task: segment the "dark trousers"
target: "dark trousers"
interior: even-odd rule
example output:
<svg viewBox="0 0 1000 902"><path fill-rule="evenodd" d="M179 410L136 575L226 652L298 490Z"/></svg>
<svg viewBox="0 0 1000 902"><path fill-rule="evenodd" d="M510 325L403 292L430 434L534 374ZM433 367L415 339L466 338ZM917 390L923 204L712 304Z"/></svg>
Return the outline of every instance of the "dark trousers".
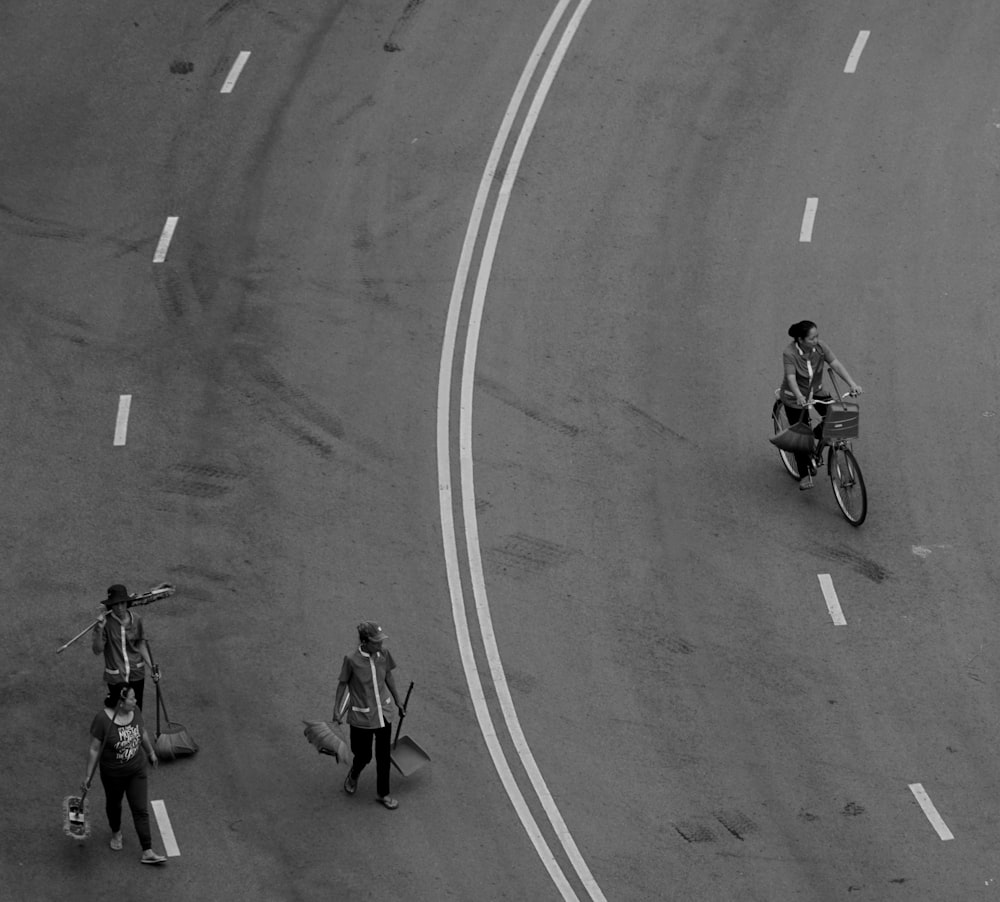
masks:
<svg viewBox="0 0 1000 902"><path fill-rule="evenodd" d="M388 722L384 727L372 729L360 728L352 725L350 729L350 741L352 754L354 759L350 775L356 780L362 771L372 760L372 744L374 739L376 766L377 794L380 798L388 795L390 790L389 783L390 772L391 734L392 726Z"/></svg>
<svg viewBox="0 0 1000 902"><path fill-rule="evenodd" d="M127 798L137 834L143 851L152 848L148 807L148 784L145 767L141 772L125 777L108 776L101 770L101 780L106 794L106 812L110 828L114 834L121 831L123 795Z"/></svg>
<svg viewBox="0 0 1000 902"><path fill-rule="evenodd" d="M789 426L798 422L807 415L807 409L792 407L786 404L784 406ZM795 453L794 456L800 478L809 474L810 455L806 453ZM826 405L817 405L815 409L819 418L813 429L813 434L818 443L821 437L823 421L822 417L826 409Z"/></svg>

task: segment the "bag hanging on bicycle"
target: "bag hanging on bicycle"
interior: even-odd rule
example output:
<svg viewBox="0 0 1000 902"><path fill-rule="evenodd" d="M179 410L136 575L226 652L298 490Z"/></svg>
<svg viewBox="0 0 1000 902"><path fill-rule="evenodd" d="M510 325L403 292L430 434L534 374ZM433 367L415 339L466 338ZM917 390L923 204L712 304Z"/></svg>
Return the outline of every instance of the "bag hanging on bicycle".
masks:
<svg viewBox="0 0 1000 902"><path fill-rule="evenodd" d="M829 405L822 424L823 438L828 441L839 439L855 438L859 437L859 407L857 403L840 401Z"/></svg>
<svg viewBox="0 0 1000 902"><path fill-rule="evenodd" d="M781 450L792 453L813 453L815 442L811 425L807 422L799 421L777 434L769 437L769 441Z"/></svg>

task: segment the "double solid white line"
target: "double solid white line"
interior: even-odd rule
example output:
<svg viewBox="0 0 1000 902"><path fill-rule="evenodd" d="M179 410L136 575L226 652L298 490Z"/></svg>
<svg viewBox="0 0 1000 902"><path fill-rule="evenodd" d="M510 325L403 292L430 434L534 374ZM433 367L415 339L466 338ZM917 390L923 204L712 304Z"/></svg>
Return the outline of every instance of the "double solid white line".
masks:
<svg viewBox="0 0 1000 902"><path fill-rule="evenodd" d="M467 621L451 479L452 472L450 415L453 395L453 374L463 301L487 203L498 172L501 157L538 66L571 0L559 0L531 53L506 110L484 170L470 216L448 308L439 371L437 411L437 450L442 541L457 641L477 721L497 773L526 832L556 888L566 902L578 902L578 896L548 844L515 779L488 708ZM579 851L547 787L520 726L509 691L492 624L479 545L475 503L472 444L472 407L478 336L493 260L508 201L525 149L549 89L591 0L580 0L563 31L526 114L505 172L484 242L469 315L461 379L459 441L461 506L468 559L468 579L474 594L477 617L491 677L506 726L518 756L555 833L581 884L594 902L607 901Z"/></svg>

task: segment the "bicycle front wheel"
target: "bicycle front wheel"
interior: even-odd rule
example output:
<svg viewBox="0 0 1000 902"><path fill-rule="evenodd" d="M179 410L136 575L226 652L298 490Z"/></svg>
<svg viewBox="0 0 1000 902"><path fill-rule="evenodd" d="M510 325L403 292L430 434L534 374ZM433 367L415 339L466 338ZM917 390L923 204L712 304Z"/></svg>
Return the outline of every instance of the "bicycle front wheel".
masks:
<svg viewBox="0 0 1000 902"><path fill-rule="evenodd" d="M867 492L862 474L856 459L851 450L843 445L830 447L828 462L828 470L834 495L844 517L854 526L859 526L864 522L867 512Z"/></svg>
<svg viewBox="0 0 1000 902"><path fill-rule="evenodd" d="M772 417L773 433L777 435L789 426L783 403L779 400L776 400L772 409ZM793 454L789 452L778 449L779 456L785 469L791 476L797 480L799 479L798 468Z"/></svg>

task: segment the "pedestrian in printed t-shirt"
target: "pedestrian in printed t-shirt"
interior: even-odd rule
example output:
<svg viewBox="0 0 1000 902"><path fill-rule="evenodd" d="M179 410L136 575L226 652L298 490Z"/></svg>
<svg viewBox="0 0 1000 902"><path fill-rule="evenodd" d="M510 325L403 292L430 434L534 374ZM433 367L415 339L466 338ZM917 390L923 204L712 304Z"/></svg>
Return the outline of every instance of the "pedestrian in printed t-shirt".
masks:
<svg viewBox="0 0 1000 902"><path fill-rule="evenodd" d="M116 584L109 587L107 599L102 603L104 608L93 628L92 649L95 655L103 653L105 661L105 681L109 687L121 683L129 685L135 692L138 708L142 708L144 680L147 670L152 673L154 682L159 681L159 673L154 670L141 618L128 608L129 594L124 585Z"/></svg>
<svg viewBox="0 0 1000 902"><path fill-rule="evenodd" d="M400 702L392 672L396 666L392 654L383 648L383 642L388 636L375 622L365 621L358 625L359 647L344 657L336 693L333 718L334 722L341 723L346 715L350 730L350 743L354 761L345 780L344 790L351 795L356 791L359 776L372 757L372 742L375 746L377 800L390 811L398 807L398 801L390 795L391 722L398 708L405 715L405 709Z"/></svg>
<svg viewBox="0 0 1000 902"><path fill-rule="evenodd" d="M147 763L156 767L157 756L137 705L134 690L126 683L120 683L109 687L103 710L96 715L91 725L85 786L89 784L98 766L106 797L106 812L112 833L110 844L112 850L119 851L124 847L121 829L123 795L127 798L142 851L140 861L145 864L162 864L166 858L153 850L148 810Z"/></svg>

